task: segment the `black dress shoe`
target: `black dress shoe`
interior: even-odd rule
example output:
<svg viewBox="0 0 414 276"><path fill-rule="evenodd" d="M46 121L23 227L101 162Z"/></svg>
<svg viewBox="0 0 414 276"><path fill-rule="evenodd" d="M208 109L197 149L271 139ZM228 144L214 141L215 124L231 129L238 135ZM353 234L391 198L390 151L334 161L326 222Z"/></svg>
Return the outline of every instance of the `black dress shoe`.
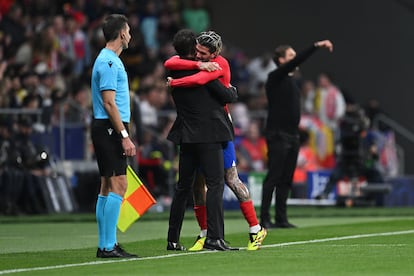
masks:
<svg viewBox="0 0 414 276"><path fill-rule="evenodd" d="M102 255L104 250L102 250L99 248L98 248L96 253L96 257L98 258L102 258Z"/></svg>
<svg viewBox="0 0 414 276"><path fill-rule="evenodd" d="M175 242L168 242L167 246L167 250L178 251L186 251L186 248L180 244Z"/></svg>
<svg viewBox="0 0 414 276"><path fill-rule="evenodd" d="M239 250L239 248L237 248L229 247L226 242L222 239L216 239L206 238L204 245L205 250L206 249L213 250L225 251L232 250Z"/></svg>
<svg viewBox="0 0 414 276"><path fill-rule="evenodd" d="M117 243L113 249L109 251L105 250L100 250L102 251L101 258L134 258L139 257L135 254L132 254L127 252L120 247Z"/></svg>
<svg viewBox="0 0 414 276"><path fill-rule="evenodd" d="M263 228L269 229L276 228L276 224L273 223L269 221L264 221L260 223Z"/></svg>
<svg viewBox="0 0 414 276"><path fill-rule="evenodd" d="M284 222L278 223L279 222L275 223L275 228L296 228L298 227L288 222Z"/></svg>

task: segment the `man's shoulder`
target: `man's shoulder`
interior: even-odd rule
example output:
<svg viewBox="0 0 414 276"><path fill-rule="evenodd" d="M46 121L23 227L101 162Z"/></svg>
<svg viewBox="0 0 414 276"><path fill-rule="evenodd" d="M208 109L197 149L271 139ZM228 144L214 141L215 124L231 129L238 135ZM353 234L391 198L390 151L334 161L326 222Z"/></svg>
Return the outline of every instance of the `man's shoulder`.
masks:
<svg viewBox="0 0 414 276"><path fill-rule="evenodd" d="M119 58L105 54L99 54L96 59L94 63L96 69L103 69L107 67L112 69L121 67L122 66L122 62Z"/></svg>
<svg viewBox="0 0 414 276"><path fill-rule="evenodd" d="M173 62L174 62L180 59L181 58L177 55L174 55L165 60L163 65L168 69L170 63Z"/></svg>
<svg viewBox="0 0 414 276"><path fill-rule="evenodd" d="M180 56L178 55L174 55L170 57L165 61L168 61L180 59Z"/></svg>
<svg viewBox="0 0 414 276"><path fill-rule="evenodd" d="M102 49L101 49L97 56L96 60L103 59L111 59L109 58L113 59L117 57L118 57L113 51L106 49L108 48L104 48Z"/></svg>
<svg viewBox="0 0 414 276"><path fill-rule="evenodd" d="M268 78L279 74L280 72L280 70L277 70L277 68L273 70L268 73Z"/></svg>

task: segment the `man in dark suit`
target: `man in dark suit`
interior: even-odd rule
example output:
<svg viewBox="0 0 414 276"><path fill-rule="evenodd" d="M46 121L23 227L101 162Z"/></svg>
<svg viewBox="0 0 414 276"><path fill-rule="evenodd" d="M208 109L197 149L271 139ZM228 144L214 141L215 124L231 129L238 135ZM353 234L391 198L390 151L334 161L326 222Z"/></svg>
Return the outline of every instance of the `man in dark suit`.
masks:
<svg viewBox="0 0 414 276"><path fill-rule="evenodd" d="M234 88L226 88L217 80L203 86L188 88L173 88L172 94L177 110L177 118L167 138L180 146L179 177L172 203L170 213L167 250L186 250L178 243L188 197L192 195L192 187L197 169L201 169L205 176L207 188L206 200L208 229L205 244L205 249L222 250L231 250L224 241L224 230L222 196L224 187L223 155L222 150L223 144L233 139L233 130L223 107L225 103L233 102L238 98ZM196 36L192 31L184 29L178 32L174 37L173 44L180 57L186 59L194 59L195 53ZM171 71L172 78L178 78L192 74L197 71Z"/></svg>

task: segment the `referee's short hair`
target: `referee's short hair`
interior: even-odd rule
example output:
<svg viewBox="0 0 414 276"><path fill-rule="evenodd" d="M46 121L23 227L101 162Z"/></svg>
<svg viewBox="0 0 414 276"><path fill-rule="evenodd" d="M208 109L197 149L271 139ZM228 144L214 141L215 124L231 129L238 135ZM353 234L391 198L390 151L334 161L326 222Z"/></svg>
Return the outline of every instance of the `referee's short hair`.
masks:
<svg viewBox="0 0 414 276"><path fill-rule="evenodd" d="M121 14L112 14L108 16L107 16L104 21L102 25L102 29L106 42L113 41L117 38L119 34L122 29L126 28L128 21L127 17Z"/></svg>

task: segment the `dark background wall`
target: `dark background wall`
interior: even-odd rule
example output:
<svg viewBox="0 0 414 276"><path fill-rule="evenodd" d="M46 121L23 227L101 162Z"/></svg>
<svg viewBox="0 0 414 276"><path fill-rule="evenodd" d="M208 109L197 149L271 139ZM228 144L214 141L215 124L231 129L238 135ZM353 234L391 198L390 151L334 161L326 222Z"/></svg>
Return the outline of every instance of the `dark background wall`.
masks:
<svg viewBox="0 0 414 276"><path fill-rule="evenodd" d="M322 71L332 72L338 85L358 102L362 104L373 98L377 99L387 115L414 133L414 111L413 70L414 60L413 56L414 42L414 0L353 0L343 1L321 0L285 0L281 1L263 0L248 1L222 0L207 0L212 16L212 28L221 34L225 44L232 44L244 49L251 58L267 51L272 51L278 44L290 44L297 50L302 49L314 42L323 39L330 39L334 44L334 51L331 55L327 50L321 50L317 53L301 67L304 77L314 78ZM414 144L404 137L397 135L397 143L402 146L405 152L405 173L410 174L414 173Z"/></svg>

